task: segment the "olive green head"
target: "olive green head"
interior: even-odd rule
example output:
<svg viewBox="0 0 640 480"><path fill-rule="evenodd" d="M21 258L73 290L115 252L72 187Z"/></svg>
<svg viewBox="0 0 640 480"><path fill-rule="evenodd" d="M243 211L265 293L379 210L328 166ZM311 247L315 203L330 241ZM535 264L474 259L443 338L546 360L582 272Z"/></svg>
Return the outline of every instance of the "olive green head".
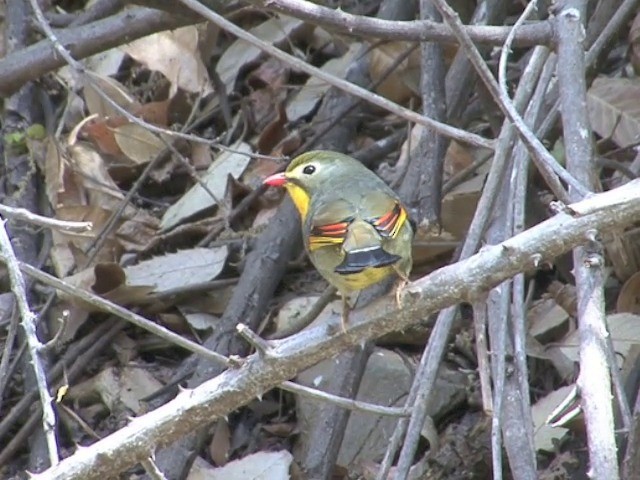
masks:
<svg viewBox="0 0 640 480"><path fill-rule="evenodd" d="M284 174L288 182L296 184L301 188L305 190L310 197L319 191L324 191L336 182L337 179L343 179L347 176L353 176L368 170L360 162L346 155L340 153L329 151L309 151L293 159L287 168Z"/></svg>

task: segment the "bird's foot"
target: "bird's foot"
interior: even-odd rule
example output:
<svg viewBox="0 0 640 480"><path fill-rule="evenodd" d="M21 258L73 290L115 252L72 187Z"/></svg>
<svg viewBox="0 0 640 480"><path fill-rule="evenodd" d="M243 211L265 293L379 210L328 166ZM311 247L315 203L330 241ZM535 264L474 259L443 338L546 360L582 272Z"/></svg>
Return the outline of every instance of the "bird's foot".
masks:
<svg viewBox="0 0 640 480"><path fill-rule="evenodd" d="M341 325L343 333L346 333L347 329L347 324L349 319L350 307L349 303L347 298L343 296L343 305L341 317Z"/></svg>
<svg viewBox="0 0 640 480"><path fill-rule="evenodd" d="M409 282L408 280L402 279L398 282L398 283L395 289L395 295L396 305L399 310L401 307L401 302L403 290Z"/></svg>
<svg viewBox="0 0 640 480"><path fill-rule="evenodd" d="M395 270L399 278L399 279L395 288L395 295L396 305L399 310L401 306L401 299L403 290L410 281L408 276L403 272L396 269Z"/></svg>

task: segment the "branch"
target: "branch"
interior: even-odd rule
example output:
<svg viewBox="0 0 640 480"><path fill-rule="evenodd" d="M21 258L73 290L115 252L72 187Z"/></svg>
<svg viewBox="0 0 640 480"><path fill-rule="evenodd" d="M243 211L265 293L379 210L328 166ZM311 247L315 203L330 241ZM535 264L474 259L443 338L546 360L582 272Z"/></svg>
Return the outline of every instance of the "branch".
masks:
<svg viewBox="0 0 640 480"><path fill-rule="evenodd" d="M54 467L33 477L37 479L65 478L70 479L99 479L125 470L149 457L153 450L167 445L206 422L229 413L305 369L340 352L393 331L406 328L433 312L464 301L473 301L489 289L518 273L532 269L538 260L548 262L557 256L585 242L588 232L595 229L605 232L622 229L636 221L640 214L640 179L613 190L599 194L560 210L556 216L498 245L489 247L466 260L443 268L406 286L398 306L394 298L386 297L352 313L349 332L327 337L325 327L317 327L273 344L268 362L257 355L250 356L241 368L227 371L197 388L180 393L176 399L143 416L134 419L129 425L89 447L80 450Z"/></svg>
<svg viewBox="0 0 640 480"><path fill-rule="evenodd" d="M195 0L180 0L185 6L227 31L274 57L297 69L322 80L337 88L397 115L411 122L426 126L441 134L465 143L491 149L494 141L431 119L399 105L379 95L373 93L344 79L339 78L279 49L271 44L266 42L237 26L220 15L210 10Z"/></svg>
<svg viewBox="0 0 640 480"><path fill-rule="evenodd" d="M138 8L128 10L103 20L79 27L61 30L56 33L59 41L70 51L74 58L81 59L162 30L173 29L194 23L194 17L172 15L155 10ZM28 81L39 77L65 65L65 60L55 53L55 49L48 39L44 39L24 49L6 56L0 60L0 96L4 97L14 92Z"/></svg>
<svg viewBox="0 0 640 480"><path fill-rule="evenodd" d="M526 145L540 173L554 193L561 201L568 202L568 197L558 177L564 181L570 186L584 195L589 193L588 189L579 183L557 162L531 130L527 127L510 98L503 93L489 68L464 28L457 13L443 0L433 0L434 4L455 33L473 65L476 69L478 74L499 108L512 123L517 130L522 142Z"/></svg>
<svg viewBox="0 0 640 480"><path fill-rule="evenodd" d="M6 221L0 218L0 253L7 267L12 290L14 294L24 330L36 382L41 401L43 429L45 435L49 457L49 461L52 466L57 464L59 460L59 455L55 433L56 419L52 405L52 398L49 393L45 371L39 354L43 349L43 344L39 341L36 330L36 316L31 310L28 303L25 286L25 282L19 267L19 263L16 257L10 240L5 227Z"/></svg>
<svg viewBox="0 0 640 480"><path fill-rule="evenodd" d="M297 0L247 0L248 3L280 13L292 16L329 29L336 32L355 36L374 37L385 40L402 40L448 42L457 41L456 36L449 27L439 22L429 20L411 21L391 21L347 13L341 10L324 7L309 1ZM553 32L549 22L538 22L521 28L515 38L516 45L520 47L543 44L552 46L553 38ZM474 42L497 46L503 44L512 27L490 26L466 26L465 30Z"/></svg>
<svg viewBox="0 0 640 480"><path fill-rule="evenodd" d="M92 229L92 222L65 221L36 214L24 208L16 208L0 204L0 214L8 218L21 220L32 224L58 230L77 232L86 232Z"/></svg>
<svg viewBox="0 0 640 480"><path fill-rule="evenodd" d="M604 282L604 255L601 244L593 233L587 246L580 246L573 251L574 276L576 281L578 324L580 339L580 372L577 383L581 391L582 404L585 414L590 465L593 478L619 479L616 440L614 430L614 418L611 400L611 379L609 368L617 370L617 364L608 365L607 346L608 334L605 317ZM556 18L559 42L558 49L558 73L562 119L567 168L581 183L596 191L599 186L594 159L593 142L587 107L586 69L585 65L583 17L586 9L580 0L571 0L563 5ZM571 198L579 198L579 192L570 189ZM619 400L625 402L624 397Z"/></svg>
<svg viewBox="0 0 640 480"><path fill-rule="evenodd" d="M234 366L233 361L177 334L166 328L118 305L102 298L86 290L76 287L25 263L19 262L19 269L29 276L41 282L97 308L102 311L110 313L125 320L166 340L212 361L227 366Z"/></svg>

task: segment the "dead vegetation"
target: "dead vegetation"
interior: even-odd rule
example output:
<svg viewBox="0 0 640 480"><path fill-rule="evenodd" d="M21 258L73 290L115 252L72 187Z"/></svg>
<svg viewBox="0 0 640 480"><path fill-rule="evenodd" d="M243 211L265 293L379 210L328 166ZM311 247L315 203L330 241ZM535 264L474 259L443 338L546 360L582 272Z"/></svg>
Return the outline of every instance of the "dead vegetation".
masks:
<svg viewBox="0 0 640 480"><path fill-rule="evenodd" d="M4 98L0 252L5 272L0 302L0 473L3 478L89 478L249 478L481 479L488 478L638 478L640 461L638 409L640 338L639 160L638 1L624 0L569 1L547 6L519 2L355 1L134 2L47 2L8 0L4 6L0 90ZM281 192L265 189L261 180L285 167L289 158L314 148L347 152L381 175L399 194L417 222L412 279L399 301L381 291L366 292L345 333L339 331L341 305L302 253L298 216Z"/></svg>

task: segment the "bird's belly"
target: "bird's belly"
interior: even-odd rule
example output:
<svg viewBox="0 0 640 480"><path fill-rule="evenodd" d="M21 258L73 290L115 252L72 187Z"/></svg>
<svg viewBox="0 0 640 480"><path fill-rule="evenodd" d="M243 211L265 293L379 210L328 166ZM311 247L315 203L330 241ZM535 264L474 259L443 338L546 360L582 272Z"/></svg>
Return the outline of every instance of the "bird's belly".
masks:
<svg viewBox="0 0 640 480"><path fill-rule="evenodd" d="M341 275L345 282L345 283L353 286L355 290L361 290L381 281L394 273L393 268L386 266L388 267L370 268L365 268L362 272L351 274Z"/></svg>
<svg viewBox="0 0 640 480"><path fill-rule="evenodd" d="M381 281L395 273L391 266L375 268L367 268L358 273L346 274L341 274L333 272L328 272L323 276L342 293L347 295L364 289Z"/></svg>

